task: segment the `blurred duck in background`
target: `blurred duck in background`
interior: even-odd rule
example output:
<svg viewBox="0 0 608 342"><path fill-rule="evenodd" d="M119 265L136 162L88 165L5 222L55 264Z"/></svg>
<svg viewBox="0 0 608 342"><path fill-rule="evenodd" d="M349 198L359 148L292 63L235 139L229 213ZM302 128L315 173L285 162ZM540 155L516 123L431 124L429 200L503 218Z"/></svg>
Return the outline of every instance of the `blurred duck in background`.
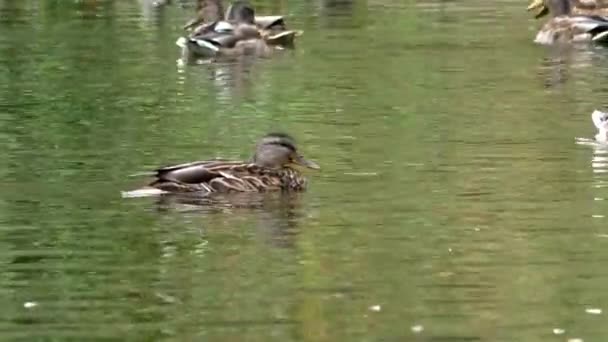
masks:
<svg viewBox="0 0 608 342"><path fill-rule="evenodd" d="M234 56L250 54L258 56L268 56L272 51L272 47L284 48L294 46L295 37L300 35L301 31L287 29L282 16L256 16L254 8L246 1L236 1L229 6L224 16L221 0L198 0L196 10L197 16L183 27L191 33L186 37L181 37L176 43L194 57L205 58L223 56Z"/></svg>
<svg viewBox="0 0 608 342"><path fill-rule="evenodd" d="M593 42L608 43L608 17L604 17L598 14L604 11L604 8L596 7L582 7L580 1L570 0L533 0L528 7L528 11L537 11L534 18L540 18L546 15L550 15L551 17L538 32L534 41L540 44L549 45L558 43ZM582 8L589 14L575 14L584 12Z"/></svg>

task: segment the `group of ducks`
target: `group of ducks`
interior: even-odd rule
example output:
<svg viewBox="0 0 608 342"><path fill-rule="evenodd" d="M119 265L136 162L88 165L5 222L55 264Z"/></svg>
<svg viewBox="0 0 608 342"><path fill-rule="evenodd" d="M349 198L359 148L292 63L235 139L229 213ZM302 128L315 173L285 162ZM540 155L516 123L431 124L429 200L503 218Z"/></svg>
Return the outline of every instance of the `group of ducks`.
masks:
<svg viewBox="0 0 608 342"><path fill-rule="evenodd" d="M187 35L178 39L176 43L182 50L183 58L189 60L201 58L216 58L224 56L239 56L243 55L264 56L269 56L275 49L292 48L296 37L302 34L302 31L287 29L283 16L277 15L257 16L252 5L245 0L238 0L232 3L224 14L221 0L197 0L196 17L185 25L184 29L190 31Z"/></svg>
<svg viewBox="0 0 608 342"><path fill-rule="evenodd" d="M528 7L528 11L537 11L534 17L539 18L548 15L552 16L536 35L535 42L548 45L556 43L593 42L604 43L608 43L608 4L606 0L533 0Z"/></svg>
<svg viewBox="0 0 608 342"><path fill-rule="evenodd" d="M252 5L245 0L237 0L230 5L225 12L222 0L197 0L196 17L183 27L190 32L175 43L182 48L183 57L189 60L200 58L215 58L225 56L238 56L243 55L268 56L276 49L293 47L295 39L303 31L287 29L283 15L275 15L257 16ZM552 16L536 35L535 42L542 44L567 43L586 41L608 43L608 0L533 0L528 7L529 11L536 11L535 19L548 15Z"/></svg>
<svg viewBox="0 0 608 342"><path fill-rule="evenodd" d="M304 158L298 150L294 138L284 133L269 133L258 142L253 157L247 161L233 161L219 159L186 163L159 168L148 175L155 178L145 188L128 193L143 192L149 195L184 193L206 196L213 193L240 192L260 192L286 190L297 191L306 189L307 180L300 172L300 168L319 169L317 164ZM184 26L192 32L177 42L190 53L200 57L213 57L247 54L264 55L271 48L292 46L295 38L301 32L286 29L282 16L256 16L254 10L247 2L239 0L231 4L223 16L221 0L198 0L197 17ZM605 11L608 15L608 7L595 3L583 3L578 0L534 0L527 10L538 10L536 18L549 14L553 17L546 23L536 37L538 43L547 44L582 41L608 41L608 19L601 16ZM594 111L591 118L598 129L595 141L608 144L608 113Z"/></svg>

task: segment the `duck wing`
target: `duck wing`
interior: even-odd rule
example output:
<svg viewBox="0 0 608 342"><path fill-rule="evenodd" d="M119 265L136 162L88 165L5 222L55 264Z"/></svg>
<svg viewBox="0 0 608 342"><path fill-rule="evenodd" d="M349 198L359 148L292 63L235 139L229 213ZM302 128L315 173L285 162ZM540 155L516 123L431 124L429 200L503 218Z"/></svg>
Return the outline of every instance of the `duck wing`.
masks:
<svg viewBox="0 0 608 342"><path fill-rule="evenodd" d="M247 165L246 162L238 161L214 160L212 161L198 161L174 165L163 167L155 170L155 175L158 181L174 181L186 184L192 184L205 183L210 181L214 178L222 176L222 172L228 172L232 169L238 166Z"/></svg>
<svg viewBox="0 0 608 342"><path fill-rule="evenodd" d="M593 40L597 42L598 35L603 35L608 29L608 17L596 15L576 15L569 18L570 22L575 33L586 33L591 34Z"/></svg>
<svg viewBox="0 0 608 342"><path fill-rule="evenodd" d="M282 183L282 174L278 171L267 169L252 163L240 161L213 160L215 161L199 161L160 168L155 171L156 180L149 184L152 187L169 192L184 192L201 191L205 193L214 192L247 192L273 190L281 189Z"/></svg>

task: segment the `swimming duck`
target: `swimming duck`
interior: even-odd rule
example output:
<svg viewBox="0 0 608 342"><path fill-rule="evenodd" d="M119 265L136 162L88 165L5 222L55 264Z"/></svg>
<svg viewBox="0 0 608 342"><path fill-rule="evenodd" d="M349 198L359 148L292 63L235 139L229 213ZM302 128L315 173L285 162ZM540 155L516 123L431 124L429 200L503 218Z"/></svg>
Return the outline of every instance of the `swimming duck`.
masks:
<svg viewBox="0 0 608 342"><path fill-rule="evenodd" d="M193 57L211 58L216 57L233 57L245 55L250 55L260 57L268 57L272 52L272 48L263 40L256 26L243 23L229 29L229 31L219 30L214 30L198 36L186 38L181 36L175 43L182 48L182 53L187 60Z"/></svg>
<svg viewBox="0 0 608 342"><path fill-rule="evenodd" d="M260 36L269 44L274 46L293 47L294 42L296 37L302 34L302 31L296 30L287 30L283 16L274 15L270 16L256 16L253 7L246 1L238 0L231 4L226 11L224 16L222 12L223 7L220 0L199 0L197 3L197 17L184 25L184 29L191 30L190 37L197 37L212 32L218 28L225 32L230 31L230 27L246 20L251 24L256 26L260 32ZM251 20L248 14L243 17L244 11L251 12Z"/></svg>
<svg viewBox="0 0 608 342"><path fill-rule="evenodd" d="M594 125L598 128L598 132L595 136L596 141L604 143L608 143L608 113L603 112L596 110L591 114Z"/></svg>
<svg viewBox="0 0 608 342"><path fill-rule="evenodd" d="M155 170L152 174L156 179L148 186L169 193L200 192L204 194L219 192L258 192L282 190L300 191L306 189L307 181L295 167L299 166L311 169L320 169L317 164L305 158L298 152L295 141L291 136L283 133L270 133L262 138L257 145L253 158L249 161L236 161L220 160L200 161L164 167Z"/></svg>
<svg viewBox="0 0 608 342"><path fill-rule="evenodd" d="M537 10L536 19L550 13L552 17L541 29L537 34L535 40L536 43L548 45L556 43L565 43L589 41L593 41L597 42L608 41L608 18L596 15L577 15L572 13L573 5L570 0L533 0L528 7L528 11Z"/></svg>
<svg viewBox="0 0 608 342"><path fill-rule="evenodd" d="M293 47L294 43L296 37L302 34L302 31L298 30L288 30L285 23L283 16L279 16L275 15L271 16L256 16L254 11L253 16L253 22L258 28L262 37L268 44L276 46ZM226 11L225 20L229 22L241 22L244 18L241 17L244 8L250 8L253 12L253 9L247 1L237 0L230 5Z"/></svg>
<svg viewBox="0 0 608 342"><path fill-rule="evenodd" d="M182 48L183 57L188 60L192 57L201 57L206 58L228 56L253 55L256 56L268 56L273 51L263 39L260 31L254 23L255 15L253 8L245 3L240 4L237 6L231 6L229 10L231 21L216 21L204 24L196 28L194 32L188 37L182 37L175 43Z"/></svg>

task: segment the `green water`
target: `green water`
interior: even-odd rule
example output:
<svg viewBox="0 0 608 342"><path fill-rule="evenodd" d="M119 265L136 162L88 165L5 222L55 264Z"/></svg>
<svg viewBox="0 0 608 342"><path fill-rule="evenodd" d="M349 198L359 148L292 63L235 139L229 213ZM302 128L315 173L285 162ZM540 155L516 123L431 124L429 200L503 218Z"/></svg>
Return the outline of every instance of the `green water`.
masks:
<svg viewBox="0 0 608 342"><path fill-rule="evenodd" d="M605 219L608 178L607 151L574 144L575 137L592 138L595 132L589 113L608 104L608 50L600 48L548 49L531 43L540 22L533 20L521 1L332 1L255 1L260 12L289 14L288 24L304 31L297 48L257 62L177 66L179 52L174 43L193 8L183 8L178 1L158 13L136 1L0 0L0 265L0 340L46 341L82 340L252 341L564 341L575 338L591 341L608 341L605 312L598 315L596 309L608 310L608 226ZM211 157L247 158L259 136L278 129L296 136L303 154L323 167L320 173L309 173L310 190L296 197L267 196L256 206L219 207L161 203L154 199L122 199L119 192L143 185L145 180L126 176L161 165Z"/></svg>

